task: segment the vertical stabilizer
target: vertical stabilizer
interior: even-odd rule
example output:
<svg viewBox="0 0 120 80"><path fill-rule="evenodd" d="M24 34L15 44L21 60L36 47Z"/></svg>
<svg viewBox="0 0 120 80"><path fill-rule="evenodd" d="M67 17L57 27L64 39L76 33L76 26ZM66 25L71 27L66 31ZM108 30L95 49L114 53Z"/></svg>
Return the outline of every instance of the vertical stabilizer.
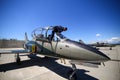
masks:
<svg viewBox="0 0 120 80"><path fill-rule="evenodd" d="M25 34L25 42L29 41L28 38L26 31Z"/></svg>

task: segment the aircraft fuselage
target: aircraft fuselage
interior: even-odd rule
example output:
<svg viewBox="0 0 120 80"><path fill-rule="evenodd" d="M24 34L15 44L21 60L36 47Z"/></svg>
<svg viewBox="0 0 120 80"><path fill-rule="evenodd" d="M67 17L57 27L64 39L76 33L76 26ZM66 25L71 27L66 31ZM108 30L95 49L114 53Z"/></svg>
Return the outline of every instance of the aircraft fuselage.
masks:
<svg viewBox="0 0 120 80"><path fill-rule="evenodd" d="M106 56L106 55L94 48L84 44L74 41L67 39L69 40L61 41L54 41L48 42L40 41L36 41L37 47L37 53L48 56L56 57L61 58L63 58L75 60L84 60L93 61L97 60L100 61L109 60L110 58Z"/></svg>

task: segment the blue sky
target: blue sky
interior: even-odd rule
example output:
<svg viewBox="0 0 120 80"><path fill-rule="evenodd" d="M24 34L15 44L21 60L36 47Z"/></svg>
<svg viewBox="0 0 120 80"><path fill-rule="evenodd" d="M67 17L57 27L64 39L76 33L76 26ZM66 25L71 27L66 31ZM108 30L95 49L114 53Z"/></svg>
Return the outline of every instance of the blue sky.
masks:
<svg viewBox="0 0 120 80"><path fill-rule="evenodd" d="M73 40L77 40L81 39L85 42L87 43L99 40L105 40L115 38L119 38L120 40L120 0L0 0L0 38L8 38L6 39L12 38L24 40L24 33L27 32L29 36L30 40L31 38L31 34L32 30L38 27L60 25L68 27L68 31L63 33L65 36ZM96 34L99 34L99 36L96 36Z"/></svg>

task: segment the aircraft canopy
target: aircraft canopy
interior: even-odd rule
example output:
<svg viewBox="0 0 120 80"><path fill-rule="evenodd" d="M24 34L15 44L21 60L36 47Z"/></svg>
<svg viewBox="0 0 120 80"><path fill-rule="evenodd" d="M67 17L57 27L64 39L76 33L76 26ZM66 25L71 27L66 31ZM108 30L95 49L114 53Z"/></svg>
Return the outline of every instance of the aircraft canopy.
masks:
<svg viewBox="0 0 120 80"><path fill-rule="evenodd" d="M46 39L50 39L53 28L54 27L51 26L47 27L42 27L36 28L36 29L32 31L31 35L33 38L34 39L44 39L42 38ZM60 34L59 35L55 34L54 38L55 40L55 37L60 40L66 40L67 39L64 35Z"/></svg>

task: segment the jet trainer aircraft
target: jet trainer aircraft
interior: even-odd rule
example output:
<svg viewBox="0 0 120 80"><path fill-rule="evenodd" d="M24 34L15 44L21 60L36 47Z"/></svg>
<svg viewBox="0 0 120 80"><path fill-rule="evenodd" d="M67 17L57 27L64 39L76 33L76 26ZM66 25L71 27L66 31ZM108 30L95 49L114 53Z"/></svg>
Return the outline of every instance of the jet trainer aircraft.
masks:
<svg viewBox="0 0 120 80"><path fill-rule="evenodd" d="M27 35L25 32L25 39L24 50L13 50L9 51L11 50L0 51L1 54L8 53L14 53L18 56L16 56L16 61L19 65L20 61L20 59L19 54L22 53L38 53L38 54L50 57L60 58L64 60L65 59L67 59L72 60L70 62L72 66L73 71L72 72L69 77L69 80L75 80L76 76L75 78L76 70L77 70L75 64L87 63L91 63L95 64L96 63L100 63L110 60L110 58L106 55L95 48L92 47L87 45L86 44L71 40L67 38L61 34L59 35L55 35L54 39L51 42L51 34L50 36L52 29L52 27L42 27L38 28L34 30L33 31L31 35L32 35L33 39L32 41L29 41L27 37Z"/></svg>

